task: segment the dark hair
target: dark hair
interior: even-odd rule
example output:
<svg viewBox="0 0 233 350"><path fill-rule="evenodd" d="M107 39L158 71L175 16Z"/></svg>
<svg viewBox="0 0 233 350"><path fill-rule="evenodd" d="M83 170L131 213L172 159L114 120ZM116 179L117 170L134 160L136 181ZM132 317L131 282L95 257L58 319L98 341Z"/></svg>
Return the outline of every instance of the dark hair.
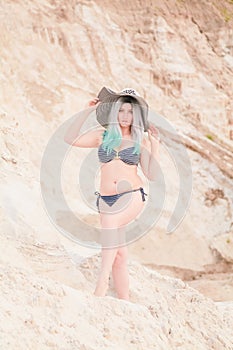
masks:
<svg viewBox="0 0 233 350"><path fill-rule="evenodd" d="M123 104L124 103L131 103L136 104L134 103L138 104L138 101L134 98L130 96L121 96L118 98L121 98Z"/></svg>

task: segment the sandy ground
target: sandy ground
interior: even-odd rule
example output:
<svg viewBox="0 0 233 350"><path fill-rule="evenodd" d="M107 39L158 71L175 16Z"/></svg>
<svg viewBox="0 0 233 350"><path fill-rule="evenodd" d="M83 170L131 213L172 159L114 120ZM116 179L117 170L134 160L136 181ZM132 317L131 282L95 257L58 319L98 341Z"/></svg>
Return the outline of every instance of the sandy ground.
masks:
<svg viewBox="0 0 233 350"><path fill-rule="evenodd" d="M1 2L0 9L1 90L0 97L0 250L0 348L6 350L45 349L70 350L128 349L139 350L233 350L233 344L233 241L232 140L229 133L232 128L233 88L232 4L228 1L194 2L169 0L154 2L129 1L122 6L119 2L102 0L83 2L36 0L29 2L20 0ZM66 152L62 168L53 175L52 168L46 169L47 182L41 183L40 176L41 164L48 143L60 126L67 122L71 116L83 109L85 103L95 96L103 85L119 91L127 85L134 87L147 100L153 112L150 117L160 129L162 140L160 158L166 196L158 221L159 201L154 201L153 224L148 232L129 246L130 302L117 299L113 281L110 275L110 288L105 298L97 298L93 294L101 262L100 250L77 244L74 239L93 239L98 222L94 194L85 202L80 191L90 187L90 183L80 186L78 175L91 149L73 148ZM184 148L191 163L193 179L189 208L184 207L184 216L174 233L167 234L168 222L173 215L179 192L189 174ZM64 209L59 201L55 202L56 227L42 200L41 186L45 187L49 195L56 194L56 181L60 172L63 193L70 210ZM73 231L74 237L67 238L59 230L59 220L63 220ZM70 222L71 213L76 215L83 224L84 230ZM98 126L93 114L87 121L86 128ZM53 166L60 155L58 146L50 159ZM145 223L139 221L137 231L139 235L145 231ZM159 122L158 114L171 126L172 131ZM94 173L95 184L98 190L98 174ZM188 192L183 192L181 206L185 201ZM85 170L93 170L91 162ZM158 198L161 187L158 181Z"/></svg>

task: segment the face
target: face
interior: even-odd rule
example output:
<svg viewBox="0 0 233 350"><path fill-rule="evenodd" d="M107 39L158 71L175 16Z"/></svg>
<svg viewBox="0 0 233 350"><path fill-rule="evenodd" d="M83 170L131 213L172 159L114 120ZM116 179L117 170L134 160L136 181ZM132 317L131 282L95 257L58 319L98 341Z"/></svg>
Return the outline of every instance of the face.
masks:
<svg viewBox="0 0 233 350"><path fill-rule="evenodd" d="M125 128L129 128L133 121L133 109L130 103L123 103L120 108L118 115L118 119L120 126Z"/></svg>

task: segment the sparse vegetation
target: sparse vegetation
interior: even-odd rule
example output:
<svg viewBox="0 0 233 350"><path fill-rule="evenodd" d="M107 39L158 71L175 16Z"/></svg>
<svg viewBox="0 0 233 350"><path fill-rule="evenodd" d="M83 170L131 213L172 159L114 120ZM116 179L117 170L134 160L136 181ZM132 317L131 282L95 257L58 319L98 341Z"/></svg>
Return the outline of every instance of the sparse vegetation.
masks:
<svg viewBox="0 0 233 350"><path fill-rule="evenodd" d="M224 17L225 22L229 22L232 18L232 13L230 13L226 8L222 8L224 9L221 9L221 12ZM232 2L233 4L233 1Z"/></svg>
<svg viewBox="0 0 233 350"><path fill-rule="evenodd" d="M206 137L211 140L213 141L214 139L212 135L208 134L206 134Z"/></svg>
<svg viewBox="0 0 233 350"><path fill-rule="evenodd" d="M229 238L225 241L228 243L231 243L231 240Z"/></svg>

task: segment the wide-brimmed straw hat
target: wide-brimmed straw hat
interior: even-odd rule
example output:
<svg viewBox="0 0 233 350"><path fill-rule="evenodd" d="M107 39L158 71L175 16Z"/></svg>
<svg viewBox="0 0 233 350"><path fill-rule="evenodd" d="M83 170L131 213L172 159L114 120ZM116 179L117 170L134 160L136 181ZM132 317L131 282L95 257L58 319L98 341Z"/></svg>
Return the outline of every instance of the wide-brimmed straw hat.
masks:
<svg viewBox="0 0 233 350"><path fill-rule="evenodd" d="M100 90L100 91L97 96L101 102L98 106L96 110L97 121L104 127L107 128L109 121L109 115L112 105L112 103L117 101L120 97L125 96L130 97L130 102L132 99L132 103L138 104L141 110L142 119L144 127L144 131L147 131L149 127L148 118L148 105L146 101L137 93L137 91L132 88L126 88L121 91L122 92L117 93L108 88L104 87Z"/></svg>

